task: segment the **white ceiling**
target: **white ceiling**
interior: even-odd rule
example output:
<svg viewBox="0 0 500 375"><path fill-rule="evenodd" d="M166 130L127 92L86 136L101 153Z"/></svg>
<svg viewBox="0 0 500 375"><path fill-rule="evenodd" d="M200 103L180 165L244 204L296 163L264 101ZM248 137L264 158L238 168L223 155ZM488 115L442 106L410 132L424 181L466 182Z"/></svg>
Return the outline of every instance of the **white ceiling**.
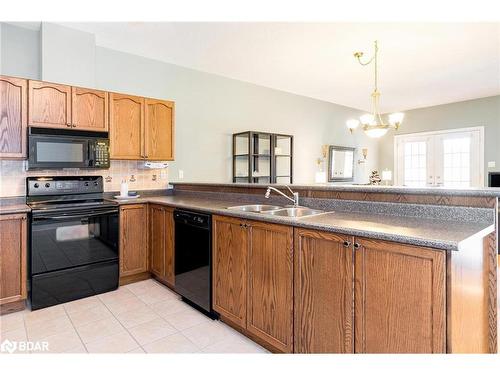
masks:
<svg viewBox="0 0 500 375"><path fill-rule="evenodd" d="M64 25L95 34L98 45L277 89L365 110L369 110L373 76L372 67L361 67L353 57L353 52L360 50L371 56L373 39L379 40L379 88L382 94L381 107L383 112L398 111L500 94L500 23L215 23L170 23L117 22L113 23L63 23Z"/></svg>

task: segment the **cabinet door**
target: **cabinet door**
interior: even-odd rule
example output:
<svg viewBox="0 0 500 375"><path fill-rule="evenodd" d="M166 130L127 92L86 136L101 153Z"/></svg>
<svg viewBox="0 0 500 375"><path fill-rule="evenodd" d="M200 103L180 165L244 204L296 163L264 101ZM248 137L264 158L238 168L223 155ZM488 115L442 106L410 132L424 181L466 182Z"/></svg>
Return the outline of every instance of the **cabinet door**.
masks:
<svg viewBox="0 0 500 375"><path fill-rule="evenodd" d="M371 239L355 239L359 246L355 253L355 349L357 353L442 353L446 352L445 273L445 264L446 254L442 251Z"/></svg>
<svg viewBox="0 0 500 375"><path fill-rule="evenodd" d="M248 287L247 310L247 330L272 345L280 351L289 353L293 352L293 228L288 226L276 225L265 223L249 222L250 243L248 257Z"/></svg>
<svg viewBox="0 0 500 375"><path fill-rule="evenodd" d="M165 219L166 217L164 207L157 205L150 205L149 213L150 225L150 271L158 277L163 279L165 276L165 230L166 224Z"/></svg>
<svg viewBox="0 0 500 375"><path fill-rule="evenodd" d="M175 251L174 247L175 241L174 237L175 233L173 209L165 206L165 225L164 229L165 235L165 281L174 287L175 283Z"/></svg>
<svg viewBox="0 0 500 375"><path fill-rule="evenodd" d="M227 217L213 216L213 308L225 318L242 328L246 328L246 302L248 231L243 226L243 221L236 219Z"/></svg>
<svg viewBox="0 0 500 375"><path fill-rule="evenodd" d="M112 159L133 160L143 159L144 154L143 146L144 130L144 98L121 94L109 93L110 109L110 156Z"/></svg>
<svg viewBox="0 0 500 375"><path fill-rule="evenodd" d="M26 269L27 265L26 252L26 214L16 214L12 215L0 215L0 235L1 239L0 244L0 304L2 304L19 301L26 299L27 293L26 286L27 278Z"/></svg>
<svg viewBox="0 0 500 375"><path fill-rule="evenodd" d="M174 261L174 228L173 209L160 205L150 205L150 271L158 277L173 286L175 284Z"/></svg>
<svg viewBox="0 0 500 375"><path fill-rule="evenodd" d="M28 93L29 107L28 124L31 126L51 128L72 128L71 107L71 86L50 83L30 80L28 84Z"/></svg>
<svg viewBox="0 0 500 375"><path fill-rule="evenodd" d="M174 102L162 100L150 99L145 99L145 157L149 160L174 160Z"/></svg>
<svg viewBox="0 0 500 375"><path fill-rule="evenodd" d="M133 205L125 205L120 208L120 277L132 275L148 271L148 254L147 229L147 205L135 204Z"/></svg>
<svg viewBox="0 0 500 375"><path fill-rule="evenodd" d="M107 92L77 87L72 87L72 126L79 130L100 131L104 132L108 131L108 96Z"/></svg>
<svg viewBox="0 0 500 375"><path fill-rule="evenodd" d="M0 157L5 158L18 159L26 158L27 95L27 80L1 76L0 77Z"/></svg>
<svg viewBox="0 0 500 375"><path fill-rule="evenodd" d="M295 276L294 280L295 292L295 353L353 353L353 301L354 297L352 237L345 236L313 230L295 228Z"/></svg>

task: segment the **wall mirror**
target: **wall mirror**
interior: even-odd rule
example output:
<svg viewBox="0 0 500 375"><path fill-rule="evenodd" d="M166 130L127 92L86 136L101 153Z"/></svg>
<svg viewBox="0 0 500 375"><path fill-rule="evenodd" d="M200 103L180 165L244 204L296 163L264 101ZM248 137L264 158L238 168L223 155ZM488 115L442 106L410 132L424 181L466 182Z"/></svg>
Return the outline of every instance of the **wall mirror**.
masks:
<svg viewBox="0 0 500 375"><path fill-rule="evenodd" d="M355 148L350 147L336 146L331 145L329 148L328 177L328 182L332 182L345 181L343 182L353 181L354 173L354 156Z"/></svg>

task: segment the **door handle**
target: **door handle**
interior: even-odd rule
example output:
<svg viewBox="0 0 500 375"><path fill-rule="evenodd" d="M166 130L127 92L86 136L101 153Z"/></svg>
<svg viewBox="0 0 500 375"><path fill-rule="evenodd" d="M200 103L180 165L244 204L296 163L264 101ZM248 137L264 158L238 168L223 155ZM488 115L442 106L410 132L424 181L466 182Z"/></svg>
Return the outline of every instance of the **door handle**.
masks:
<svg viewBox="0 0 500 375"><path fill-rule="evenodd" d="M107 214L118 213L116 210L107 210L109 211L104 211L93 214L68 215L50 216L41 216L35 217L32 219L37 220L58 220L69 219L82 218L82 220L86 218L91 217L99 216Z"/></svg>

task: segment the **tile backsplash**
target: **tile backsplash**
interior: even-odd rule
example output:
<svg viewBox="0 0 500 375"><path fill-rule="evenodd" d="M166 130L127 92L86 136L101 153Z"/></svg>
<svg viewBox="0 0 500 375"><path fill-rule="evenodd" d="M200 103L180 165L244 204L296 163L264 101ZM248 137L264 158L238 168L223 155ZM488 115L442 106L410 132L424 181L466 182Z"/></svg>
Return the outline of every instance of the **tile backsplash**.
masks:
<svg viewBox="0 0 500 375"><path fill-rule="evenodd" d="M82 175L99 175L103 177L104 181L104 188L106 192L120 190L121 180L126 179L129 185L129 190L143 190L166 189L168 184L168 169L141 169L140 166L144 163L139 161L122 161L112 160L109 169L97 169L93 170L81 169L43 170L26 171L24 161L4 160L0 160L0 197L20 196L25 195L25 178L31 176L74 175L78 176Z"/></svg>

